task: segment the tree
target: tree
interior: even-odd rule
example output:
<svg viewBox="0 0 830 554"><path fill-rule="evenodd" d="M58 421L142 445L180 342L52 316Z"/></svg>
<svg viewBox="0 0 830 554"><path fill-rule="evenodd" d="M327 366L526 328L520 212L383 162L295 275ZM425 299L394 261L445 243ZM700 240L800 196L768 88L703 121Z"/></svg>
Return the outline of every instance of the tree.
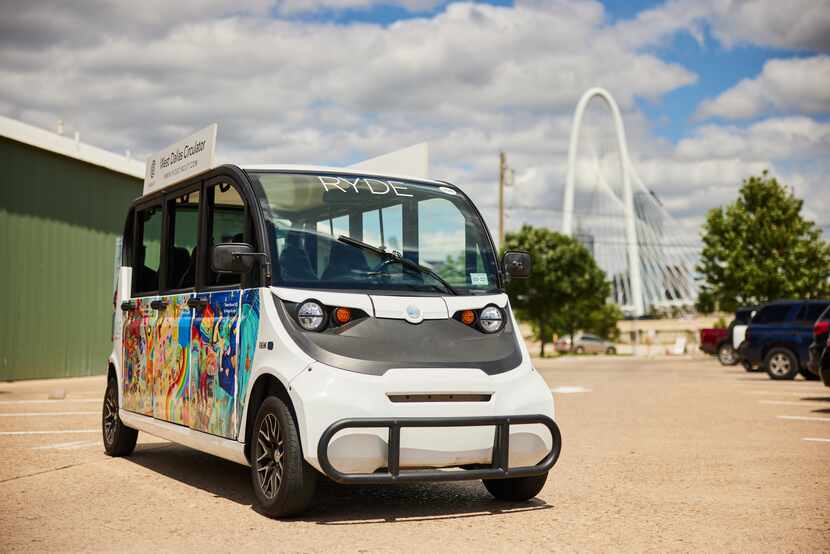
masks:
<svg viewBox="0 0 830 554"><path fill-rule="evenodd" d="M580 329L588 328L591 322L590 317L603 307L610 292L610 283L606 281L604 272L599 268L588 250L572 238L543 228L536 228L525 225L518 232L506 234L505 246L507 250L527 250L533 259L531 276L527 279L515 279L508 283L507 290L519 318L529 322L537 339L541 342L540 353L544 357L544 349L554 333L572 335Z"/></svg>
<svg viewBox="0 0 830 554"><path fill-rule="evenodd" d="M704 279L697 305L700 311L707 313L717 310L733 311L737 308L783 298L814 298L830 296L830 246L821 237L821 232L814 222L805 219L801 214L803 201L795 197L792 192L764 171L760 177L753 176L743 182L737 201L731 205L710 210L702 231L703 249L697 269Z"/></svg>
<svg viewBox="0 0 830 554"><path fill-rule="evenodd" d="M607 303L599 308L588 314L587 322L584 326L584 330L593 333L606 340L616 341L619 337L620 333L617 324L624 316L617 304Z"/></svg>

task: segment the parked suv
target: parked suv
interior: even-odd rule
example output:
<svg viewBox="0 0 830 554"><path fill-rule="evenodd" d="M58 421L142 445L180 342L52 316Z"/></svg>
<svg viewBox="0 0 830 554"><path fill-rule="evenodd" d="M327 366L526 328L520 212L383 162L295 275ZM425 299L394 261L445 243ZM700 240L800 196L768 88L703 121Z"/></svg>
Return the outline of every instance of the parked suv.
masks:
<svg viewBox="0 0 830 554"><path fill-rule="evenodd" d="M809 358L807 368L818 378L822 371L827 372L827 369L822 369L823 354L827 346L828 340L830 336L830 308L828 306L815 322L813 328L813 341L810 345L809 350ZM830 386L830 374L824 380L826 385Z"/></svg>
<svg viewBox="0 0 830 554"><path fill-rule="evenodd" d="M807 369L808 349L813 337L813 324L830 305L830 301L822 300L808 300L806 301L777 301L764 305L752 319L740 351L741 358L754 368L759 367L764 368L772 380L793 380L798 372L810 379L814 375Z"/></svg>

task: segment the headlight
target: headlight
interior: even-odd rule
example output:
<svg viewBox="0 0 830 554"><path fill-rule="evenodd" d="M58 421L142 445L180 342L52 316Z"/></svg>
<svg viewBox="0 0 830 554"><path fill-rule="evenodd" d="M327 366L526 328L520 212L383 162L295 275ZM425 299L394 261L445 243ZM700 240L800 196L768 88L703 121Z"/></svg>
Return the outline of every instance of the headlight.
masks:
<svg viewBox="0 0 830 554"><path fill-rule="evenodd" d="M504 325L504 318L502 310L494 306L488 306L482 310L479 316L479 325L482 331L489 333L494 333L502 329Z"/></svg>
<svg viewBox="0 0 830 554"><path fill-rule="evenodd" d="M312 300L307 300L298 306L297 314L297 318L302 328L308 331L318 331L322 329L326 322L325 312L320 304Z"/></svg>

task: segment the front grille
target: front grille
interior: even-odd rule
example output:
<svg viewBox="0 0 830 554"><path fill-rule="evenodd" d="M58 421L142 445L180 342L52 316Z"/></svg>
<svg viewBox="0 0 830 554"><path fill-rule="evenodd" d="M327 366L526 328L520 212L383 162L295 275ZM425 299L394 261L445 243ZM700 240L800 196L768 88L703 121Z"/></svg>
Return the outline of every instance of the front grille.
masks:
<svg viewBox="0 0 830 554"><path fill-rule="evenodd" d="M387 395L391 402L401 403L420 402L418 403L433 402L489 402L492 396L491 394L389 394Z"/></svg>

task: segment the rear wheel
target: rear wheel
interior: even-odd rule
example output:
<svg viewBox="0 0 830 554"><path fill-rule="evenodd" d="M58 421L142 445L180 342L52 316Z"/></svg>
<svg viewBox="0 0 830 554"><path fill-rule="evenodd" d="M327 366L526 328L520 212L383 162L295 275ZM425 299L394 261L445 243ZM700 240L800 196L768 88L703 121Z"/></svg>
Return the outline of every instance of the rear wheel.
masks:
<svg viewBox="0 0 830 554"><path fill-rule="evenodd" d="M549 474L545 473L537 476L501 479L484 479L483 483L492 496L499 500L515 502L528 500L536 496L543 488Z"/></svg>
<svg viewBox="0 0 830 554"><path fill-rule="evenodd" d="M297 429L289 409L281 399L272 396L265 399L259 409L251 436L252 443L250 448L252 485L261 511L271 517L283 517L297 514L305 510L311 502L316 485L317 472L305 462Z"/></svg>
<svg viewBox="0 0 830 554"><path fill-rule="evenodd" d="M731 344L727 342L723 342L718 348L717 353L718 359L721 364L725 366L730 366L734 365L738 363L738 359L737 354Z"/></svg>
<svg viewBox="0 0 830 554"><path fill-rule="evenodd" d="M121 421L118 412L118 386L116 378L109 378L107 386L103 405L102 418L102 426L103 442L106 454L116 457L127 456L133 452L137 441L138 431L125 426Z"/></svg>
<svg viewBox="0 0 830 554"><path fill-rule="evenodd" d="M766 371L770 378L774 380L793 380L799 371L798 361L792 352L785 348L774 348L766 355L765 362Z"/></svg>
<svg viewBox="0 0 830 554"><path fill-rule="evenodd" d="M584 347L580 346L577 346L574 352L577 354L583 354L585 351Z"/></svg>
<svg viewBox="0 0 830 554"><path fill-rule="evenodd" d="M617 352L615 347L611 346L606 349L606 354L609 355L615 355Z"/></svg>

